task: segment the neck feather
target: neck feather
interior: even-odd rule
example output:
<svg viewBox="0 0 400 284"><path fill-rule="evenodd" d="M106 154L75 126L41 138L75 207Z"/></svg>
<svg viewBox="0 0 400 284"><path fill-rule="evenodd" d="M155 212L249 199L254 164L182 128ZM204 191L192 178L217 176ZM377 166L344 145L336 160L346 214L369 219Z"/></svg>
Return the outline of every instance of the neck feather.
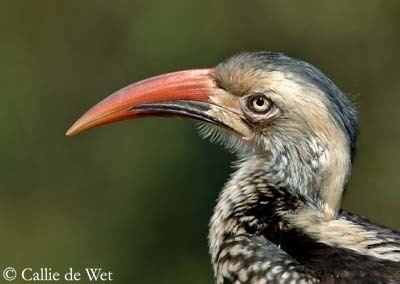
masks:
<svg viewBox="0 0 400 284"><path fill-rule="evenodd" d="M289 210L293 211L299 207L310 209L323 216L325 220L331 220L335 218L339 209L340 199L347 177L348 165L346 155L338 155L314 140L309 140L308 149L290 149L285 146L274 151L275 154L255 154L241 160L237 166L238 170L233 174L221 193L211 221L209 238L210 244L210 251L214 261L217 256L220 247L226 236L244 233L251 229L254 233L264 231L265 227L274 222L273 216L277 216L277 210ZM338 170L345 173L338 175ZM330 191L329 195L323 191ZM285 211L278 214L284 215Z"/></svg>
<svg viewBox="0 0 400 284"><path fill-rule="evenodd" d="M247 233L259 234L267 228L269 224L278 223L275 219L275 210L284 207L287 209L296 209L298 200L302 200L301 196L296 196L284 188L285 182L278 182L276 175L280 176L279 172L274 171L265 164L266 157L253 156L253 157L240 163L239 168L225 186L219 197L217 205L210 223L209 243L213 262L216 266L219 251L225 239L231 236Z"/></svg>
<svg viewBox="0 0 400 284"><path fill-rule="evenodd" d="M273 240L276 236L276 232L292 229L301 231L318 242L333 245L342 244L345 237L344 248L351 249L363 254L369 254L368 245L383 243L381 239L368 233L366 229L336 214L334 218L323 210L323 202L318 194L312 195L308 194L316 190L315 186L322 180L328 182L329 178L319 179L302 173L302 177L292 178L289 173L299 169L292 169L289 160L283 157L272 159L264 156L254 155L238 164L238 169L221 192L210 223L209 244L215 271L217 271L219 253L225 241L230 237L244 234L261 235ZM371 256L388 259L381 251L377 251ZM310 188L299 188L294 186L295 182ZM378 250L393 250L393 248L379 247ZM346 236L353 236L347 240Z"/></svg>

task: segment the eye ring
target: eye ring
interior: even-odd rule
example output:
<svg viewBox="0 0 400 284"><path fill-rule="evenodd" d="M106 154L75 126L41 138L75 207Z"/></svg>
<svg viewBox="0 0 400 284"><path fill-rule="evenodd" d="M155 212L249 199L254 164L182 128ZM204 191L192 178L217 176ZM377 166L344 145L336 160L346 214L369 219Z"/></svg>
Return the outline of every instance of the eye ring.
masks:
<svg viewBox="0 0 400 284"><path fill-rule="evenodd" d="M264 114L268 112L271 109L272 103L269 98L262 93L256 93L248 97L247 101L247 105L248 109L258 114Z"/></svg>

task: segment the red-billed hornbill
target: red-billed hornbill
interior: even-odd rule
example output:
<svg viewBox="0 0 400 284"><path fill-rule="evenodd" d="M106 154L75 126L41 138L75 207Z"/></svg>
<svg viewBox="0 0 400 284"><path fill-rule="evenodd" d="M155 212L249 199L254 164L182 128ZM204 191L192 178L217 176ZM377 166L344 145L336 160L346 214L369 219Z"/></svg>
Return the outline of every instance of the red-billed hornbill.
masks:
<svg viewBox="0 0 400 284"><path fill-rule="evenodd" d="M214 68L182 71L154 77L128 86L105 99L87 112L68 130L67 135L73 135L88 129L115 121L148 116L176 116L196 119L202 121L202 134L219 139L239 156L237 169L221 193L210 223L209 242L216 283L400 283L400 233L373 223L367 219L340 209L342 194L350 176L357 134L357 117L353 106L333 82L328 79L321 71L306 62L288 57L282 54L269 52L240 53L228 59Z"/></svg>

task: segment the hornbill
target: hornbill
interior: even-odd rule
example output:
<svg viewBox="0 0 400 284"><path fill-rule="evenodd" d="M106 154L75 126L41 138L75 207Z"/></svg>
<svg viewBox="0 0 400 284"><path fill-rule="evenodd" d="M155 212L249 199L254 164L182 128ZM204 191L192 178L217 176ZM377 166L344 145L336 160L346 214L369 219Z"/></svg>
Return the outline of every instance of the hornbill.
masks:
<svg viewBox="0 0 400 284"><path fill-rule="evenodd" d="M317 68L306 62L273 52L245 52L231 57L213 68L181 71L158 76L129 85L103 100L88 111L68 130L67 135L74 135L88 129L115 121L151 116L175 116L195 119L201 121L201 134L219 141L239 156L236 170L221 192L210 223L209 244L216 283L400 283L400 233L374 223L363 217L340 209L342 195L350 176L357 138L357 118L355 109L349 99Z"/></svg>

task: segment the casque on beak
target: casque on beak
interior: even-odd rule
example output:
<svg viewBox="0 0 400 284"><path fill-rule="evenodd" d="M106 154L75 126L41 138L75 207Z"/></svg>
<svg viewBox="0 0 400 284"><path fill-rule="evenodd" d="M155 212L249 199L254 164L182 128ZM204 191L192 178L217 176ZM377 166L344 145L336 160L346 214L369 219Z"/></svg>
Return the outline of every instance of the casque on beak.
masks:
<svg viewBox="0 0 400 284"><path fill-rule="evenodd" d="M145 116L175 116L195 119L210 123L227 128L234 129L236 128L223 120L227 112L240 119L235 111L216 104L212 100L213 93L218 89L212 77L212 73L215 69L197 69L193 70L180 71L157 76L132 84L116 92L103 100L90 109L78 120L71 126L66 135L71 136L95 127L114 122L129 119L139 118ZM220 117L219 113L226 113Z"/></svg>

